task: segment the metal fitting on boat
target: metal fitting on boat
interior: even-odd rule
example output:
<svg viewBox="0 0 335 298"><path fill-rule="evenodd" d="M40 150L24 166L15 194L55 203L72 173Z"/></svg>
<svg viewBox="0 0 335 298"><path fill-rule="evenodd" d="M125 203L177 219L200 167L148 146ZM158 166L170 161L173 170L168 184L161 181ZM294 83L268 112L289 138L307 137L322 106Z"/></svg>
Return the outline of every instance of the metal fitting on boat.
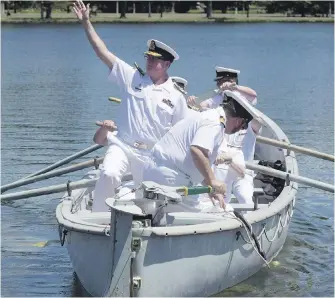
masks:
<svg viewBox="0 0 335 298"><path fill-rule="evenodd" d="M131 248L133 252L136 252L140 250L141 246L141 239L139 238L132 238Z"/></svg>
<svg viewBox="0 0 335 298"><path fill-rule="evenodd" d="M70 188L70 182L72 181L68 180L67 185L67 189L68 195L70 198L72 191Z"/></svg>
<svg viewBox="0 0 335 298"><path fill-rule="evenodd" d="M59 225L58 226L59 237L60 241L62 247L63 246L65 242L65 238L68 232L63 226Z"/></svg>
<svg viewBox="0 0 335 298"><path fill-rule="evenodd" d="M141 285L141 278L139 277L134 277L132 281L132 286L134 290L136 290L140 289Z"/></svg>

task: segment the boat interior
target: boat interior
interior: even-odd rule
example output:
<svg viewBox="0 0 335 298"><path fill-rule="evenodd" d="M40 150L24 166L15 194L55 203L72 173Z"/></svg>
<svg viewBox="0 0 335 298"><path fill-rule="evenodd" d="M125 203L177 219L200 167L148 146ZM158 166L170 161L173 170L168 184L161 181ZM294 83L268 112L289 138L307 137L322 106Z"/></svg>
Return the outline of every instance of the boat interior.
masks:
<svg viewBox="0 0 335 298"><path fill-rule="evenodd" d="M243 213L252 212L261 208L267 208L279 196L285 185L285 180L258 173L254 176L254 183L253 204L239 204L233 194L229 205L232 209ZM72 191L71 217L77 218L78 222L96 225L100 225L107 226L110 222L110 212L92 212L92 205L94 198L94 187L76 190ZM165 226L188 225L200 224L205 223L222 220L226 213L207 213L191 211L175 211L172 209L166 212L165 221L156 223L151 221L152 226ZM272 146L257 143L255 150L254 163L286 172L285 156L283 150L277 148ZM124 175L122 184L117 190L117 197L123 200L133 200L135 203L135 195L133 191L134 187L131 175ZM279 139L268 127L264 127L262 131L262 135L270 138ZM85 179L93 179L99 176L99 170L92 170L83 177Z"/></svg>

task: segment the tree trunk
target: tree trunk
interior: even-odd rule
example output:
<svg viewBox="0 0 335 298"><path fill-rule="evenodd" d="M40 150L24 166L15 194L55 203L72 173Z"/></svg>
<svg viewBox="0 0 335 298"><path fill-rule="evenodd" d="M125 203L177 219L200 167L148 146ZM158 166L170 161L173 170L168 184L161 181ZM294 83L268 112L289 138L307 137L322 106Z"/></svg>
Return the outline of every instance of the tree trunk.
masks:
<svg viewBox="0 0 335 298"><path fill-rule="evenodd" d="M46 4L46 17L44 18L48 19L51 19L52 7L52 2L49 2L49 0Z"/></svg>
<svg viewBox="0 0 335 298"><path fill-rule="evenodd" d="M329 10L327 16L327 17L331 17L332 9L332 4L333 3L329 2Z"/></svg>
<svg viewBox="0 0 335 298"><path fill-rule="evenodd" d="M41 19L44 19L44 5L43 0L40 4L40 11Z"/></svg>
<svg viewBox="0 0 335 298"><path fill-rule="evenodd" d="M148 16L150 19L151 15L151 1L149 1L148 4Z"/></svg>
<svg viewBox="0 0 335 298"><path fill-rule="evenodd" d="M133 14L136 14L136 5L134 1L133 4Z"/></svg>
<svg viewBox="0 0 335 298"><path fill-rule="evenodd" d="M250 4L248 3L246 3L246 6L247 18L249 18L250 6Z"/></svg>
<svg viewBox="0 0 335 298"><path fill-rule="evenodd" d="M116 14L119 14L119 1L116 1Z"/></svg>
<svg viewBox="0 0 335 298"><path fill-rule="evenodd" d="M206 10L207 18L211 18L212 16L212 1L208 1L208 6L207 4Z"/></svg>
<svg viewBox="0 0 335 298"><path fill-rule="evenodd" d="M121 11L120 18L126 18L126 11L127 1L122 1L121 6Z"/></svg>
<svg viewBox="0 0 335 298"><path fill-rule="evenodd" d="M162 0L160 7L160 17L162 18L163 17L164 7L164 3Z"/></svg>
<svg viewBox="0 0 335 298"><path fill-rule="evenodd" d="M175 13L175 1L172 1L172 4L171 13Z"/></svg>

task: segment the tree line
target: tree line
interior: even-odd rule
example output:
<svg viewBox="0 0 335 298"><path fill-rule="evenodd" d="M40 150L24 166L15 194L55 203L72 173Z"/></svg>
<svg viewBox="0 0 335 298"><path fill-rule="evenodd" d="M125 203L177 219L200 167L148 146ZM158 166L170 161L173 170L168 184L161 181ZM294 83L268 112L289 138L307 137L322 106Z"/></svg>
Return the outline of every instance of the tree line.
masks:
<svg viewBox="0 0 335 298"><path fill-rule="evenodd" d="M151 13L161 13L162 17L164 12L186 13L193 9L197 9L207 14L207 17L211 17L214 10L224 13L228 11L245 12L248 18L251 6L255 12L276 13L282 13L288 16L298 15L303 17L308 15L315 16L327 16L334 13L334 1L200 1L110 1L84 1L84 3L90 3L94 14L101 13L120 13L120 17L126 17L126 13L148 13L150 18ZM8 15L24 9L39 9L41 12L41 18L51 18L51 13L53 9L69 12L70 14L71 10L72 1L1 1L4 5Z"/></svg>

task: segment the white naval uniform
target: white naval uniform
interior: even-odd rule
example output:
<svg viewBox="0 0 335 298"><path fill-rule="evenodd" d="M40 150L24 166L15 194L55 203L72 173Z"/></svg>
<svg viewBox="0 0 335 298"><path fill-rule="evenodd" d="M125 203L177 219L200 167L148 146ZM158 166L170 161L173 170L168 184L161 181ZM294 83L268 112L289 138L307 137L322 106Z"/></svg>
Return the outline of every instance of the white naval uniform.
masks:
<svg viewBox="0 0 335 298"><path fill-rule="evenodd" d="M209 151L209 160L212 165L217 155L219 147L223 140L224 134L224 127L220 120L220 116L224 117L224 110L220 108L207 111L194 116L189 117L176 124L152 149L152 161L146 165L144 172L144 180L152 181L163 185L174 186L189 186L198 184L203 181L203 177L194 164L190 151L192 145L201 147ZM192 198L185 198L184 202L188 201L186 204L192 205ZM197 204L195 199L193 205Z"/></svg>
<svg viewBox="0 0 335 298"><path fill-rule="evenodd" d="M220 180L225 181L225 182L230 190L227 189L227 194L226 199L229 203L231 190L236 197L239 203L243 203L252 204L253 202L252 198L254 189L253 180L254 174L252 170L245 169L245 177L243 178L233 174L232 169L228 170L226 165L220 165L218 166L214 166L216 177ZM245 165L245 162L242 163L241 157L243 156L245 161L253 161L254 157L256 140L256 136L250 124L246 130L241 130L232 135L224 135L228 145L228 152L237 152L238 150L242 150L242 154L238 152L235 156L235 161L241 165ZM222 103L222 95L217 95L211 98L210 98L205 101L209 108L215 108ZM242 97L243 97L239 91L232 91L235 93Z"/></svg>
<svg viewBox="0 0 335 298"><path fill-rule="evenodd" d="M105 156L99 179L96 184L92 209L93 212L98 212L107 211L108 208L105 203L105 199L115 194L115 188L120 185L122 176L130 169L134 177L134 181L141 183L145 156L154 145L158 141L168 132L170 128L180 120L186 117L188 110L183 94L175 88L174 84L170 78L164 83L160 85L154 85L150 77L146 75L142 76L138 71L117 57L110 74L109 79L117 84L121 90L123 99L120 104L117 114L118 138L124 142L135 154L139 159L135 160L128 158L121 148L116 145L110 144ZM146 145L147 150L137 149L138 144Z"/></svg>
<svg viewBox="0 0 335 298"><path fill-rule="evenodd" d="M253 171L246 169L244 178L240 177L231 167L224 164L216 166L214 164L213 168L216 178L226 183L227 187L227 193L225 200L228 204L231 198L231 192L235 195L239 203L248 204L253 204L253 199L252 201L254 187L253 182ZM225 141L220 148L223 152L234 155L234 162L239 165L245 167L245 161L252 161L254 157L256 138L256 136L249 124L247 130L242 130L230 135L225 135Z"/></svg>
<svg viewBox="0 0 335 298"><path fill-rule="evenodd" d="M233 184L239 177L238 173L229 165L223 163L218 165L213 165L212 168L216 178L217 179L224 182L227 190L224 196L225 203L229 203L231 199L231 194L233 190ZM232 161L236 164L242 167L245 167L245 163L243 153L239 148L230 147L227 142L226 138L221 145L219 149L219 154L226 153L232 156Z"/></svg>

